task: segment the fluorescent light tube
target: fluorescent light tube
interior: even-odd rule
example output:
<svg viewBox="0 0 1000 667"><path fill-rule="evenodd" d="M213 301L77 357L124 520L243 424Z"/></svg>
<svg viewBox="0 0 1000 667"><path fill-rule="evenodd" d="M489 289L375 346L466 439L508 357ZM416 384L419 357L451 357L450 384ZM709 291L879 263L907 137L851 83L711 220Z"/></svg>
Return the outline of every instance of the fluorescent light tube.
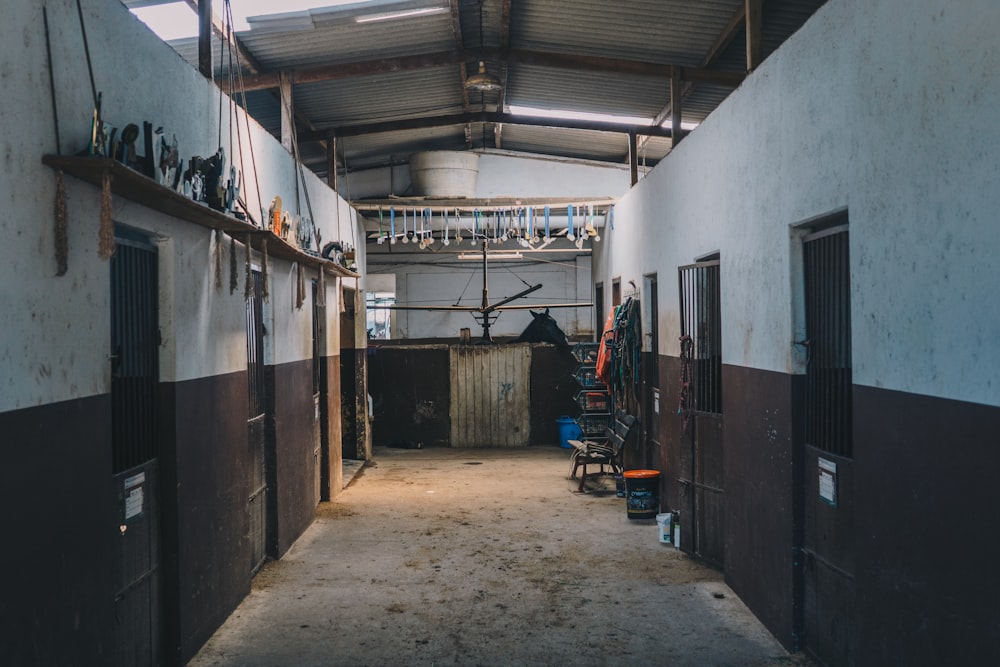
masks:
<svg viewBox="0 0 1000 667"><path fill-rule="evenodd" d="M407 10L362 16L355 18L355 23L368 23L399 19L410 17L437 14L447 11L447 7L430 7L426 8Z"/></svg>
<svg viewBox="0 0 1000 667"><path fill-rule="evenodd" d="M499 252L497 253L487 253L486 257L489 260L509 260L522 259L523 257L522 253L518 252ZM460 260L482 260L483 256L482 253L461 253L456 257Z"/></svg>

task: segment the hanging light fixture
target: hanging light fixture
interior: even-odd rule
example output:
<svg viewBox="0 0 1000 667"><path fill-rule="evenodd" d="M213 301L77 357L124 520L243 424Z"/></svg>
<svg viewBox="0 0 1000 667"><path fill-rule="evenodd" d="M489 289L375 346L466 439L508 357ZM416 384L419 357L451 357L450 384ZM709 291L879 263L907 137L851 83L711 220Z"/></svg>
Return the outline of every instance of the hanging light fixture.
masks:
<svg viewBox="0 0 1000 667"><path fill-rule="evenodd" d="M483 6L484 0L480 0L479 5L480 49L480 59L477 73L467 78L465 84L465 88L470 91L474 91L483 93L488 92L497 92L501 90L502 86L499 78L487 71L483 57L484 44L483 23Z"/></svg>
<svg viewBox="0 0 1000 667"><path fill-rule="evenodd" d="M498 92L503 87L498 77L487 72L484 61L480 61L478 72L466 79L465 86L467 90L479 92Z"/></svg>

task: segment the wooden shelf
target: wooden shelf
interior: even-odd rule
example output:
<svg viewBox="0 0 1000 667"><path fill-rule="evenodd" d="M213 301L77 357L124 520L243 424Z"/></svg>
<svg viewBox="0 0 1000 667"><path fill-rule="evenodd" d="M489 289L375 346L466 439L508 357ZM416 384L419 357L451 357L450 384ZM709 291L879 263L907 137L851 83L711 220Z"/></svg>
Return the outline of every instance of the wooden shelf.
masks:
<svg viewBox="0 0 1000 667"><path fill-rule="evenodd" d="M59 169L79 179L101 188L104 173L109 173L112 178L111 187L113 193L136 203L188 222L212 229L224 231L243 242L249 233L253 249L260 250L266 238L269 257L274 257L325 270L330 274L346 277L360 277L357 273L318 255L305 252L281 239L271 232L260 229L254 225L208 207L161 185L152 179L110 158L44 155L42 163L54 169Z"/></svg>

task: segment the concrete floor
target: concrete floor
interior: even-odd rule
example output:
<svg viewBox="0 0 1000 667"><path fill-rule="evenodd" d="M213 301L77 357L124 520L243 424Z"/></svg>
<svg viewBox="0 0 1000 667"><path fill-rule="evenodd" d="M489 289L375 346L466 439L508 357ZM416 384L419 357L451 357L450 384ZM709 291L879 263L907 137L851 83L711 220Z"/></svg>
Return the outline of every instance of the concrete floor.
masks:
<svg viewBox="0 0 1000 667"><path fill-rule="evenodd" d="M196 667L215 665L664 665L719 666L809 665L803 657L789 655L724 584L721 574L658 542L656 522L629 520L610 480L597 482L581 495L569 478L569 452L555 447L512 450L427 449L407 450L376 448L375 457L334 502L320 504L316 520L282 560L266 564L255 579L252 592L190 664Z"/></svg>

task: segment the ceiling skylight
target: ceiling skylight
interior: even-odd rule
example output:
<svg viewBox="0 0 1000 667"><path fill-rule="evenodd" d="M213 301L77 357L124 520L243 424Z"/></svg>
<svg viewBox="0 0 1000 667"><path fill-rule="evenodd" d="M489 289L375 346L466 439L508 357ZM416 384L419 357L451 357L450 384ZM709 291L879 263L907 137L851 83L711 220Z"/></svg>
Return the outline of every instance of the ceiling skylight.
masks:
<svg viewBox="0 0 1000 667"><path fill-rule="evenodd" d="M131 11L164 41L197 37L198 31L197 15L186 2L178 1L149 6L134 8ZM249 30L248 17L267 15L284 14L345 5L364 5L372 0L281 0L280 5L272 0L231 0L230 4L233 17L234 29L239 32ZM212 0L213 12L221 21L224 16L225 8L223 0Z"/></svg>
<svg viewBox="0 0 1000 667"><path fill-rule="evenodd" d="M517 105L509 105L508 109L512 115L530 116L563 120L575 120L593 122L618 123L632 125L652 125L652 118L562 110L546 109ZM692 130L698 127L697 123L682 122L681 128L685 130ZM662 127L670 127L669 119L660 126Z"/></svg>

